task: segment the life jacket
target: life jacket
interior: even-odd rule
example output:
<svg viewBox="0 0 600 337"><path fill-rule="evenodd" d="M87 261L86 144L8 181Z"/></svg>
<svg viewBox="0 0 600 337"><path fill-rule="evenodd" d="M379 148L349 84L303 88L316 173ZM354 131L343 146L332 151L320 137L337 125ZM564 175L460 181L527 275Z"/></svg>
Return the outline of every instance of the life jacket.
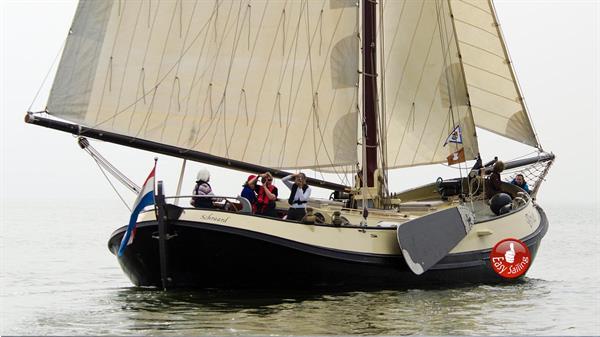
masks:
<svg viewBox="0 0 600 337"><path fill-rule="evenodd" d="M202 208L210 208L214 205L212 205L212 200L209 198L196 198L192 198L193 202L193 206L195 207ZM197 182L194 189L194 195L199 195L199 190L201 185L206 184L210 189L212 192L212 188L208 182L201 181L197 181Z"/></svg>
<svg viewBox="0 0 600 337"><path fill-rule="evenodd" d="M266 187L265 185L261 185L258 192L256 206L255 212L262 213L263 213L269 208L269 204L274 203L275 201L268 198L265 191ZM273 185L270 185L269 190L272 194L276 187Z"/></svg>
<svg viewBox="0 0 600 337"><path fill-rule="evenodd" d="M307 203L307 201L304 201L294 200L298 187L298 186L295 182L292 186L291 191L290 198L289 196L288 203L291 205L295 204L293 203L300 204ZM303 192L305 192L308 187L309 186L305 184L302 188Z"/></svg>

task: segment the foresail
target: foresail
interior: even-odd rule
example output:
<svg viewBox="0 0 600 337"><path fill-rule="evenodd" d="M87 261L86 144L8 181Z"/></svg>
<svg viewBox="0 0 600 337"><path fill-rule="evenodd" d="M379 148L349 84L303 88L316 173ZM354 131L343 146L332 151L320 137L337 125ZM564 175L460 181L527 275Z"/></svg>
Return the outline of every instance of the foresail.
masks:
<svg viewBox="0 0 600 337"><path fill-rule="evenodd" d="M477 126L528 145L540 147L524 103L499 29L492 3L488 0L450 0L451 7L454 17L456 31L472 109L475 122Z"/></svg>
<svg viewBox="0 0 600 337"><path fill-rule="evenodd" d="M214 1L159 0L95 1L80 1L48 103L50 114L90 127L206 153L221 157L276 168L325 168L356 164L358 56L358 9L354 1L341 0L305 1L270 1L266 0Z"/></svg>
<svg viewBox="0 0 600 337"><path fill-rule="evenodd" d="M446 0L427 1L399 0L383 1L383 19L380 39L384 45L383 65L381 72L384 77L383 116L385 120L387 140L387 167L393 168L445 162L450 154L464 147L465 159L474 159L478 153L478 147L473 119L468 103L467 93L448 4ZM462 134L462 143L446 143L448 136L459 126Z"/></svg>

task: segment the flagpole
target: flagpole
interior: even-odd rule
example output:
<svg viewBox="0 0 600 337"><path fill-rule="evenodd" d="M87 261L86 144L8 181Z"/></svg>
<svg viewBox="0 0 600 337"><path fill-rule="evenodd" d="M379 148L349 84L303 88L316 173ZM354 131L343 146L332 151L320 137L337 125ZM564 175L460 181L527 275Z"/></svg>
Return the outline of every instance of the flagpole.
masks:
<svg viewBox="0 0 600 337"><path fill-rule="evenodd" d="M163 181L157 181L155 200L155 213L158 225L159 239L159 257L161 281L163 290L167 290L170 285L170 278L168 275L168 262L167 239L167 218L165 208L166 203L163 186ZM155 157L154 172L156 178L156 170L158 157Z"/></svg>
<svg viewBox="0 0 600 337"><path fill-rule="evenodd" d="M165 198L163 190L163 181L158 181L157 186L157 193L155 203L156 207L159 236L159 256L160 268L161 282L163 290L167 290L170 285L170 279L168 276L168 263L167 240L167 226L165 210Z"/></svg>

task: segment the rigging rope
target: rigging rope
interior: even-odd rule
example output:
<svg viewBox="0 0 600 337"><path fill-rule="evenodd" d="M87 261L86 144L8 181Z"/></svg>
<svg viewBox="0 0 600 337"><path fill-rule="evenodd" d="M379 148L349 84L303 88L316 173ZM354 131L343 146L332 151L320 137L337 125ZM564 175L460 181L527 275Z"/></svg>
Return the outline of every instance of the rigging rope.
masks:
<svg viewBox="0 0 600 337"><path fill-rule="evenodd" d="M134 183L117 169L101 155L99 153L96 149L91 146L86 138L82 137L78 137L78 144L84 151L90 155L109 184L127 209L131 212L131 208L124 199L106 173L109 173L125 186L131 190L134 194L138 194L142 189Z"/></svg>
<svg viewBox="0 0 600 337"><path fill-rule="evenodd" d="M96 159L94 157L94 160L98 166L99 169L110 185L119 198L123 204L129 211L130 212L132 211L130 206L129 206L121 195L116 188L109 178L106 174L102 167Z"/></svg>
<svg viewBox="0 0 600 337"><path fill-rule="evenodd" d="M37 100L42 89L46 83L49 76L57 62L59 57L64 49L68 36L64 39L64 40L48 70L41 83L30 105L27 110L27 112L32 112L32 108L35 103ZM71 34L71 30L69 30L69 34Z"/></svg>
<svg viewBox="0 0 600 337"><path fill-rule="evenodd" d="M94 148L90 145L88 140L83 137L79 137L78 142L79 146L86 152L100 165L118 180L122 183L134 193L137 194L141 191L140 187L134 183L122 173L107 160Z"/></svg>
<svg viewBox="0 0 600 337"><path fill-rule="evenodd" d="M379 92L380 97L379 104L380 106L378 119L379 135L378 133L380 147L379 148L382 171L385 195L389 197L389 184L387 154L387 129L385 126L387 119L386 115L387 111L386 102L386 94L385 78L386 68L385 57L384 12L385 2L379 4L379 11L380 23L379 28L380 42L379 46L380 48L379 52L381 67L380 72L380 83L381 89Z"/></svg>

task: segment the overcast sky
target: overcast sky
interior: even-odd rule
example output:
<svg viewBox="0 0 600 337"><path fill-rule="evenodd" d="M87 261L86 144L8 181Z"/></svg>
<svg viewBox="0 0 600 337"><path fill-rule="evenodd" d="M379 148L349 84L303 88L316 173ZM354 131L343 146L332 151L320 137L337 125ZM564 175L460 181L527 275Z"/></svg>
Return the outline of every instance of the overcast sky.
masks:
<svg viewBox="0 0 600 337"><path fill-rule="evenodd" d="M535 126L544 149L555 153L558 158L538 196L539 202L570 202L600 203L600 60L600 1L499 1L495 3L511 57ZM118 200L91 158L79 149L74 136L24 123L23 118L63 43L74 14L76 1L5 1L0 1L1 11L1 121L0 196L4 207L7 200L25 199L46 202L54 198ZM154 154L94 141L94 146L135 182L141 183L151 167ZM438 165L434 167L416 168L391 172L391 190L396 191L433 181L440 175L451 178L456 172ZM486 160L496 155L507 160L531 152L532 148L480 131L480 149ZM211 167L213 187L217 194L237 195L247 174ZM168 192L174 193L182 160L160 156L158 178L165 180ZM189 165L185 180L185 192L189 193L193 186L195 172L201 164ZM42 110L47 98L47 87L32 109ZM130 203L135 197L131 194L125 194ZM322 190L318 195L326 196Z"/></svg>

